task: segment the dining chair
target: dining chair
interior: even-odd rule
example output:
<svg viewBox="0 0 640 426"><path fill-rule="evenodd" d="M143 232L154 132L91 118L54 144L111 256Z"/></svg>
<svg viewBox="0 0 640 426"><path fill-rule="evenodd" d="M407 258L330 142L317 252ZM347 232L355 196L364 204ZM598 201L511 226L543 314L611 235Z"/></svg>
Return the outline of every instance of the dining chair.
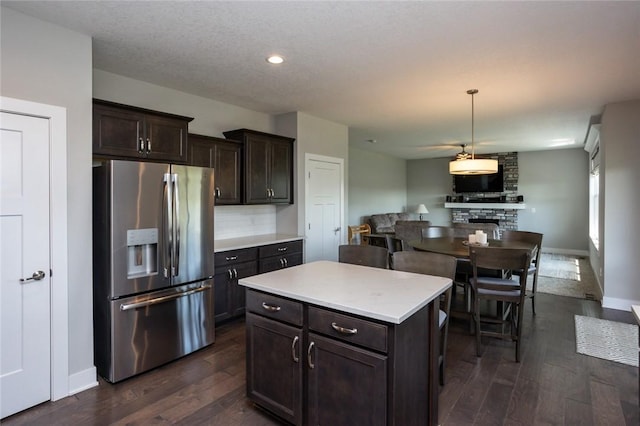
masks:
<svg viewBox="0 0 640 426"><path fill-rule="evenodd" d="M489 277L479 275L480 268L505 271L526 270L531 262L531 250L523 248L475 247L470 247L470 257L473 273L470 283L473 294L473 316L475 327L477 356L480 357L481 336L497 337L502 339L516 341L516 362L520 361L522 326L527 274L521 274L515 282L507 272L503 278ZM494 301L503 304L504 309L499 310L496 316L481 316L479 304L483 301ZM500 327L482 329L481 323L492 324ZM509 325L509 334L505 332L505 325Z"/></svg>
<svg viewBox="0 0 640 426"><path fill-rule="evenodd" d="M531 263L526 271L527 275L533 275L531 290L527 290L527 297L531 299L533 316L536 314L535 303L535 298L537 290L538 273L539 273L543 234L527 231L506 230L502 231L501 240L516 242L522 242L536 247L532 253L532 258ZM513 271L513 274L518 275L522 273L522 271Z"/></svg>
<svg viewBox="0 0 640 426"><path fill-rule="evenodd" d="M428 228L430 225L430 221L402 221L398 220L395 225L395 237L402 241L402 247L403 251L412 251L414 248L408 245L408 241L415 240L420 240L422 237L422 229Z"/></svg>
<svg viewBox="0 0 640 426"><path fill-rule="evenodd" d="M389 259L389 269L394 269L392 264L393 260L393 254L396 252L402 251L403 247L402 246L402 240L399 239L390 234L386 234L385 236Z"/></svg>
<svg viewBox="0 0 640 426"><path fill-rule="evenodd" d="M468 235L473 233L477 230L481 230L487 233L489 239L493 239L498 240L500 235L499 226L494 223L453 223L452 226L454 229L455 237L462 238L468 238Z"/></svg>
<svg viewBox="0 0 640 426"><path fill-rule="evenodd" d="M440 226L431 226L422 229L421 238L435 238L454 237L454 229L450 227Z"/></svg>
<svg viewBox="0 0 640 426"><path fill-rule="evenodd" d="M438 276L449 278L454 281L456 272L456 258L452 256L437 253L414 251L401 251L393 254L393 268L396 270ZM451 303L452 291L452 287L449 287L444 293L440 300L439 321L440 337L439 360L439 376L441 385L445 385L445 378L444 374L446 362L446 352Z"/></svg>
<svg viewBox="0 0 640 426"><path fill-rule="evenodd" d="M339 262L379 268L388 269L388 251L386 248L372 245L339 245Z"/></svg>

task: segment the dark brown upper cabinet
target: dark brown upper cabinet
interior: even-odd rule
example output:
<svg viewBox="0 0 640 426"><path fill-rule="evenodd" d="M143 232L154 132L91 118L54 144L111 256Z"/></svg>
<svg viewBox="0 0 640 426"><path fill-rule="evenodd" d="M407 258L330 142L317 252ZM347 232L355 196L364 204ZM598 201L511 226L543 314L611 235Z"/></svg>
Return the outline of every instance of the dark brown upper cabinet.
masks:
<svg viewBox="0 0 640 426"><path fill-rule="evenodd" d="M215 201L217 205L233 205L242 204L242 143L238 141L194 134L189 134L187 146L187 164L191 165L214 168Z"/></svg>
<svg viewBox="0 0 640 426"><path fill-rule="evenodd" d="M129 106L102 100L93 99L93 156L100 157L160 161L184 164L187 159L187 144L188 124L193 118L176 115Z"/></svg>
<svg viewBox="0 0 640 426"><path fill-rule="evenodd" d="M244 204L293 204L293 143L295 139L277 135L246 129L239 129L223 133L226 138L244 142L244 163L245 167L244 176Z"/></svg>

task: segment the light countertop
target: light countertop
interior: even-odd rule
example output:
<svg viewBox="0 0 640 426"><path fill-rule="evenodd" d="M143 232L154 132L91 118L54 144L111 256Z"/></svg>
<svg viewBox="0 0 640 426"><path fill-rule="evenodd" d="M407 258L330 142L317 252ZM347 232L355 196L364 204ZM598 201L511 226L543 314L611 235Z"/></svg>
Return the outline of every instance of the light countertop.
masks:
<svg viewBox="0 0 640 426"><path fill-rule="evenodd" d="M245 237L227 239L215 240L214 245L214 252L218 252L246 248L291 241L300 240L305 238L297 235L281 234L263 234L265 235L260 235Z"/></svg>
<svg viewBox="0 0 640 426"><path fill-rule="evenodd" d="M437 297L452 285L452 281L447 278L327 261L318 261L241 279L238 284L257 290L345 312L396 324L399 324Z"/></svg>

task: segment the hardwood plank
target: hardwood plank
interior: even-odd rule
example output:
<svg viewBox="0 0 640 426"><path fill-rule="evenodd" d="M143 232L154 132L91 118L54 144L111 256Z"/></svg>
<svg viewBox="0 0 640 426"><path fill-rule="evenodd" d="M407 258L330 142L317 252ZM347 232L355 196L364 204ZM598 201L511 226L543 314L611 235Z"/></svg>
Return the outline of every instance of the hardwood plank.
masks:
<svg viewBox="0 0 640 426"><path fill-rule="evenodd" d="M590 387L592 398L592 406L594 423L601 425L609 425L626 424L617 389L613 386L591 380Z"/></svg>

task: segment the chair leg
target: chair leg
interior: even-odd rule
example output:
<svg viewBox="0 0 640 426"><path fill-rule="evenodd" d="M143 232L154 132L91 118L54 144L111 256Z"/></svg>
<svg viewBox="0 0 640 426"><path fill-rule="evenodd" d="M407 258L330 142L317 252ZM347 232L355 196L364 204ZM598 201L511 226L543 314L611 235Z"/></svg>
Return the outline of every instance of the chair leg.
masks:
<svg viewBox="0 0 640 426"><path fill-rule="evenodd" d="M538 276L537 269L533 276L532 291L531 297L532 305L532 312L534 316L536 315L535 302L535 298L537 290L537 284Z"/></svg>
<svg viewBox="0 0 640 426"><path fill-rule="evenodd" d="M443 386L445 385L444 370L445 372L445 360L444 356L443 356L439 366L439 377L440 385Z"/></svg>
<svg viewBox="0 0 640 426"><path fill-rule="evenodd" d="M475 324L476 343L476 347L477 357L481 357L481 352L480 348L481 344L481 335L480 316L479 301L477 295L474 295L474 310L473 317Z"/></svg>
<svg viewBox="0 0 640 426"><path fill-rule="evenodd" d="M520 362L521 349L522 331L522 326L524 306L525 301L521 299L521 303L517 307L518 311L516 337L516 362Z"/></svg>

